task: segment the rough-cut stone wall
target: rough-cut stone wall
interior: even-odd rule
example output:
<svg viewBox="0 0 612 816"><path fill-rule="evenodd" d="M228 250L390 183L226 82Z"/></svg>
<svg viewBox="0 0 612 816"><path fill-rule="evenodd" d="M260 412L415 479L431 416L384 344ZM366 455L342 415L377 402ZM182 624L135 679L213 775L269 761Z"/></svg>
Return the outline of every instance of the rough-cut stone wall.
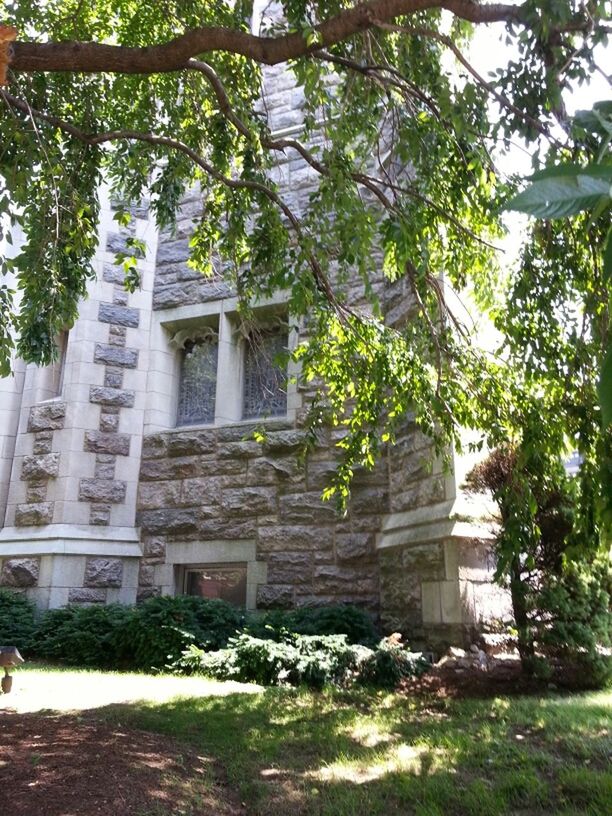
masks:
<svg viewBox="0 0 612 816"><path fill-rule="evenodd" d="M320 445L302 466L298 461L297 454L305 433L277 422L268 426L267 439L263 445L245 438L251 429L242 425L190 432L186 430L152 435L145 439L141 472L138 521L142 530L143 553L139 597L173 590L166 565L172 563L172 544L214 541L225 542L229 553L237 541L255 540L257 559L267 563L267 582L257 587L257 604L259 608L340 602L355 602L374 611L378 609L378 575L374 535L380 527L381 514L388 510L386 465L357 479L350 513L345 519L337 514L332 504L321 502L321 491L334 467L329 437L321 438Z"/></svg>
<svg viewBox="0 0 612 816"><path fill-rule="evenodd" d="M27 483L25 501L16 505L15 512L15 527L39 526L50 523L53 517L54 502L47 501L47 489L48 481L57 477L59 472L60 453L52 452L53 432L64 427L67 406L61 402L54 402L30 408L27 432L33 435L32 454L23 458L20 478Z"/></svg>

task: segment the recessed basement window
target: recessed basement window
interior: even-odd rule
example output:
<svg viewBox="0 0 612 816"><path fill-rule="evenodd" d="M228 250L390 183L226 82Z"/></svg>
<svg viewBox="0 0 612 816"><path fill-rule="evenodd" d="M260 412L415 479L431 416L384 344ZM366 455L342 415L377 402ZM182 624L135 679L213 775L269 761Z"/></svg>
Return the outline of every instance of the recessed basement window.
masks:
<svg viewBox="0 0 612 816"><path fill-rule="evenodd" d="M232 563L226 564L187 568L185 572L185 593L207 599L220 599L239 607L246 607L247 571L247 563Z"/></svg>

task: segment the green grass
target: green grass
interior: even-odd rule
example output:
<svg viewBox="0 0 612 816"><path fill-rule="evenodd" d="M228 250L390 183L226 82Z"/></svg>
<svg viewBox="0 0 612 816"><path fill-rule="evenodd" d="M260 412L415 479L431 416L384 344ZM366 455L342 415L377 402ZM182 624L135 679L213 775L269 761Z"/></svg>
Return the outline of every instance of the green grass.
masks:
<svg viewBox="0 0 612 816"><path fill-rule="evenodd" d="M584 814L606 816L612 812L612 735L612 694L603 692L568 696L449 701L416 699L380 692L323 693L273 689L257 694L234 694L223 697L184 697L100 708L96 714L114 723L167 735L221 762L229 784L248 805L247 813L271 816L310 814L321 816L367 816L400 814L456 816L510 814Z"/></svg>
<svg viewBox="0 0 612 816"><path fill-rule="evenodd" d="M315 695L304 692L270 690L258 696L176 700L162 705L143 705L105 713L127 724L174 736L219 759L226 769L229 781L254 814L327 814L331 816L362 814L495 814L528 813L609 815L612 811L611 734L612 696L592 694L568 697L526 698L447 702L412 700L396 695L365 693Z"/></svg>

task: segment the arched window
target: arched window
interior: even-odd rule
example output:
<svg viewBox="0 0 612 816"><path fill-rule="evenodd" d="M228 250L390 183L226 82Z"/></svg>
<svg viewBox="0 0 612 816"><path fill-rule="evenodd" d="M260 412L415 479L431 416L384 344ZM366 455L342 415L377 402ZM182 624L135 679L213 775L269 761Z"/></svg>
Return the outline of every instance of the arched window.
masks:
<svg viewBox="0 0 612 816"><path fill-rule="evenodd" d="M211 330L204 335L184 341L181 362L178 406L177 415L177 425L206 424L215 422L215 400L217 376L218 338L216 333Z"/></svg>
<svg viewBox="0 0 612 816"><path fill-rule="evenodd" d="M287 410L287 373L285 356L287 351L288 338L286 330L282 329L252 331L245 340L242 419L256 418L285 415Z"/></svg>

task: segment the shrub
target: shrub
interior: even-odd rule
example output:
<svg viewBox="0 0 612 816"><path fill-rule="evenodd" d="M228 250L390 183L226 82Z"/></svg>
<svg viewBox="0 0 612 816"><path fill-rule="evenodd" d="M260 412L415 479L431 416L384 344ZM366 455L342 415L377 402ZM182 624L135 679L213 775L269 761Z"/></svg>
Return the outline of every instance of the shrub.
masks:
<svg viewBox="0 0 612 816"><path fill-rule="evenodd" d="M117 604L105 606L70 606L46 611L42 616L34 638L33 649L36 654L41 657L61 660L73 665L81 665L104 668L122 668L130 665L130 655L123 638L123 634L134 614L133 608Z"/></svg>
<svg viewBox="0 0 612 816"><path fill-rule="evenodd" d="M590 564L586 561L570 562L560 575L548 576L543 585L540 596L541 618L537 629L538 647L549 659L550 665L546 667L546 672L560 684L584 688L598 688L612 681L612 657L601 649L612 645L612 615L610 609L612 597L612 578L609 561L603 557Z"/></svg>
<svg viewBox="0 0 612 816"><path fill-rule="evenodd" d="M336 605L324 607L305 607L290 611L272 611L262 615L252 616L247 625L246 631L253 636L265 639L281 640L288 632L306 635L346 635L347 643L374 646L379 637L371 617L365 610L351 605Z"/></svg>
<svg viewBox="0 0 612 816"><path fill-rule="evenodd" d="M429 665L420 653L411 653L399 644L388 639L384 639L374 651L366 658L361 666L358 679L360 684L392 689L396 687L402 679L420 675L426 672Z"/></svg>
<svg viewBox="0 0 612 816"><path fill-rule="evenodd" d="M404 677L420 673L428 666L420 655L412 654L398 644L389 645L385 640L374 650L360 644L349 644L345 635L304 635L287 632L282 640L263 639L244 634L230 641L227 648L210 653L191 645L174 664L175 672L198 672L220 679L232 679L269 685L304 685L319 689L328 683L345 686L355 682L389 688L393 687Z"/></svg>
<svg viewBox="0 0 612 816"><path fill-rule="evenodd" d="M7 646L15 646L21 651L26 652L30 649L35 629L35 606L25 595L6 589L0 589L0 645Z"/></svg>
<svg viewBox="0 0 612 816"><path fill-rule="evenodd" d="M244 618L240 610L221 600L208 600L192 596L153 597L135 608L133 615L121 637L125 650L130 652L132 665L142 669L162 668L179 657L184 650L191 644L207 650L222 648L243 624Z"/></svg>

